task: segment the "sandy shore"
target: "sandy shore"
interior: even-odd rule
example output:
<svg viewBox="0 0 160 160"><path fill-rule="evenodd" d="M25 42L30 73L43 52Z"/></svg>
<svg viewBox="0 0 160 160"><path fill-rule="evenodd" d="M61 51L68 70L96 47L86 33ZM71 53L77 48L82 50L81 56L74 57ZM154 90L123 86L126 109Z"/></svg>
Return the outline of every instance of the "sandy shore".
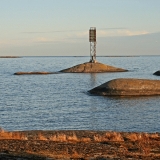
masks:
<svg viewBox="0 0 160 160"><path fill-rule="evenodd" d="M150 160L155 159L160 159L160 133L144 133L126 132L92 131L81 131L83 130L77 131L24 131L6 132L2 130L0 133L0 159L17 159L21 157L21 160L26 159L64 159L69 160L67 159L96 160L101 159L105 160L122 159L122 160L127 159L146 159Z"/></svg>

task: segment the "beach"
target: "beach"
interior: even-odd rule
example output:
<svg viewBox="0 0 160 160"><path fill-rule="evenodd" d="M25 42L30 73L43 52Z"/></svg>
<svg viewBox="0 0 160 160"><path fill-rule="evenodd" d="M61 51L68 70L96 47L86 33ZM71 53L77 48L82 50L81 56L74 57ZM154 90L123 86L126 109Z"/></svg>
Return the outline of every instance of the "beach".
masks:
<svg viewBox="0 0 160 160"><path fill-rule="evenodd" d="M101 131L71 131L26 131L4 132L0 132L0 158L4 157L4 159L8 157L12 158L33 159L37 160L40 159L62 159L66 160L70 159L93 160L110 160L117 159L121 160L126 159L160 159L160 133L151 133L125 132Z"/></svg>

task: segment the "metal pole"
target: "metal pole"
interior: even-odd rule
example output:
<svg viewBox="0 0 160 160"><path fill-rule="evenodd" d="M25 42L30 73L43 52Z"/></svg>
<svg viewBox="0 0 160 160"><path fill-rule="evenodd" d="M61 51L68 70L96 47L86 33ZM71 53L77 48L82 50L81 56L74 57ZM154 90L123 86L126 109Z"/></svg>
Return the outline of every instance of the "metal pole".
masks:
<svg viewBox="0 0 160 160"><path fill-rule="evenodd" d="M92 63L96 63L96 28L95 27L91 27L89 31L89 35L90 47L90 62Z"/></svg>

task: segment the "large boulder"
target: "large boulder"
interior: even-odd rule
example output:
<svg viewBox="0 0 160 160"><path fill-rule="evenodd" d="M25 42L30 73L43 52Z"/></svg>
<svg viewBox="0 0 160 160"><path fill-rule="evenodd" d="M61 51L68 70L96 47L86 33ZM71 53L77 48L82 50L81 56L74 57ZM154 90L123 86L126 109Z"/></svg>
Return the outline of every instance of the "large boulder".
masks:
<svg viewBox="0 0 160 160"><path fill-rule="evenodd" d="M121 68L117 68L112 66L107 65L97 62L95 63L88 62L74 66L73 67L62 70L59 72L74 73L94 73L109 72L126 72L127 70Z"/></svg>
<svg viewBox="0 0 160 160"><path fill-rule="evenodd" d="M107 82L89 91L89 93L93 94L109 96L134 96L151 95L160 95L160 80L156 80L138 79L126 78L123 78L119 79L115 79Z"/></svg>
<svg viewBox="0 0 160 160"><path fill-rule="evenodd" d="M159 76L160 76L160 69L159 71L157 71L153 74Z"/></svg>

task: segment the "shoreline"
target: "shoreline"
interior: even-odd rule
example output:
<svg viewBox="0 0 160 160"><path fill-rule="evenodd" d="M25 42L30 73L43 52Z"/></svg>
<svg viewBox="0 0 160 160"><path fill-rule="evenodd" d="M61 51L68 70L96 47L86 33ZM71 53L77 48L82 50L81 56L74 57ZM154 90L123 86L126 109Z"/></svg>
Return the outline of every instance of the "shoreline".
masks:
<svg viewBox="0 0 160 160"><path fill-rule="evenodd" d="M47 159L45 158L54 159L81 159L87 160L91 159L93 160L104 159L108 160L115 159L127 159L131 158L136 159L160 159L160 133L155 133L133 132L125 132L103 131L76 130L58 130L52 131L54 130L48 131L39 130L27 131L17 131L9 132L2 130L0 132L0 157L7 157L7 156L16 158L17 157L32 159Z"/></svg>

